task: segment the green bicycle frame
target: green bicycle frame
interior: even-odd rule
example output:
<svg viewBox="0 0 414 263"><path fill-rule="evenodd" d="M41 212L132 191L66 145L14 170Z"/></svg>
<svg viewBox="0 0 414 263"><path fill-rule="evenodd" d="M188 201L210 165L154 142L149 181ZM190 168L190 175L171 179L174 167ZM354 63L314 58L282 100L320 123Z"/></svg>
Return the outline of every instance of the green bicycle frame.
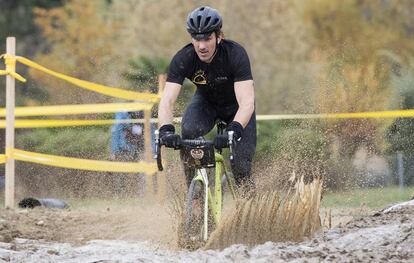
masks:
<svg viewBox="0 0 414 263"><path fill-rule="evenodd" d="M220 221L222 209L222 184L221 177L223 173L226 177L227 183L232 194L233 198L235 198L235 194L233 185L227 172L226 167L224 164L224 159L222 155L216 152L215 153L215 176L214 183L215 181L214 197L211 192L210 187L208 187L208 205L213 215L213 219L216 226ZM200 173L196 172L196 177L192 180L199 180L204 186L205 183L203 178Z"/></svg>

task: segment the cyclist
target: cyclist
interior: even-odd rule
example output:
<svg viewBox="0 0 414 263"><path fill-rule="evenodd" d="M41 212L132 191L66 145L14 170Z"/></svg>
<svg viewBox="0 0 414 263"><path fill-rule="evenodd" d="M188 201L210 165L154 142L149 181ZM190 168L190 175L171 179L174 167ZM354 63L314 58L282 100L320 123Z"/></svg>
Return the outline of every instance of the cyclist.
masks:
<svg viewBox="0 0 414 263"><path fill-rule="evenodd" d="M187 30L191 36L191 43L187 45L177 52L170 63L166 85L159 106L160 139L166 147L177 148L180 142L180 136L175 133L175 128L172 124L174 106L185 78L191 80L197 87L196 91L182 118L182 139L194 139L207 134L215 125L218 119L228 123L226 131L233 131L235 139L234 158L232 169L236 185L246 187L249 191L254 186L251 174L252 161L256 147L256 125L254 87L249 58L244 48L238 43L223 38L222 27L222 18L216 9L206 6L194 9L187 17ZM216 149L227 147L228 142L228 134L218 135L214 140ZM192 180L191 169L186 168L187 184Z"/></svg>

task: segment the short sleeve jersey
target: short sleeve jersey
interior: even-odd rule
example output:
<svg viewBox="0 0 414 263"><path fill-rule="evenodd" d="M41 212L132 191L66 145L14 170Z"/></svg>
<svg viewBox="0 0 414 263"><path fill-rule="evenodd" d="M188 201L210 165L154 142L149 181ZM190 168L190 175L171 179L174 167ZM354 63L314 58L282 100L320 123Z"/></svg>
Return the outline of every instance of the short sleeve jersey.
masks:
<svg viewBox="0 0 414 263"><path fill-rule="evenodd" d="M173 58L170 64L168 74L167 81L175 83L182 84L185 78L193 82L197 87L197 92L204 96L210 103L219 106L224 106L237 105L237 102L234 90L234 82L249 80L253 80L252 76L249 58L244 48L239 44L230 40L222 40L218 46L217 52L212 61L209 63L202 62L198 57L192 44L189 44L180 50Z"/></svg>

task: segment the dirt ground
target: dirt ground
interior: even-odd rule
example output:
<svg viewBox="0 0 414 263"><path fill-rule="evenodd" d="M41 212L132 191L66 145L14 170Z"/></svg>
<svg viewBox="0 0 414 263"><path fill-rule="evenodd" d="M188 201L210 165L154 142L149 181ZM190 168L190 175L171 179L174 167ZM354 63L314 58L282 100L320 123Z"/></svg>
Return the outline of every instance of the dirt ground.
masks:
<svg viewBox="0 0 414 263"><path fill-rule="evenodd" d="M19 238L50 241L55 242L68 242L77 245L81 245L88 241L95 239L134 240L146 240L158 243L167 247L173 247L174 243L173 231L168 208L155 201L149 205L146 201L135 203L122 200L114 200L106 205L100 204L93 208L88 208L50 209L37 207L33 209L18 209L14 210L4 209L0 209L0 242L12 242L14 238ZM123 206L123 202L128 203Z"/></svg>
<svg viewBox="0 0 414 263"><path fill-rule="evenodd" d="M367 211L360 212L339 210L332 212L331 223L337 226L319 233L315 238L299 243L267 243L253 247L234 245L221 251L199 250L191 252L178 250L175 243L175 222L169 213L169 205L144 200L141 206L133 205L106 205L93 209L76 209L60 210L36 208L32 209L0 210L0 262L271 262L318 262L322 261L333 262L414 262L414 199L398 207L377 212ZM321 211L322 221L326 220L327 211Z"/></svg>

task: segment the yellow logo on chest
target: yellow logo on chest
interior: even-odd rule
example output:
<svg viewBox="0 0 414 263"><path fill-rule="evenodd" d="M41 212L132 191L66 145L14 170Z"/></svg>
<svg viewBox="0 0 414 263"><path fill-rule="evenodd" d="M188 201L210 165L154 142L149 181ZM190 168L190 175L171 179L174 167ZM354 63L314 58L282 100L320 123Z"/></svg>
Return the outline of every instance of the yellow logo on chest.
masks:
<svg viewBox="0 0 414 263"><path fill-rule="evenodd" d="M205 74L206 73L202 70L197 70L195 73L194 78L193 76L192 82L194 82L196 84L203 84L203 85L207 84L207 80Z"/></svg>

